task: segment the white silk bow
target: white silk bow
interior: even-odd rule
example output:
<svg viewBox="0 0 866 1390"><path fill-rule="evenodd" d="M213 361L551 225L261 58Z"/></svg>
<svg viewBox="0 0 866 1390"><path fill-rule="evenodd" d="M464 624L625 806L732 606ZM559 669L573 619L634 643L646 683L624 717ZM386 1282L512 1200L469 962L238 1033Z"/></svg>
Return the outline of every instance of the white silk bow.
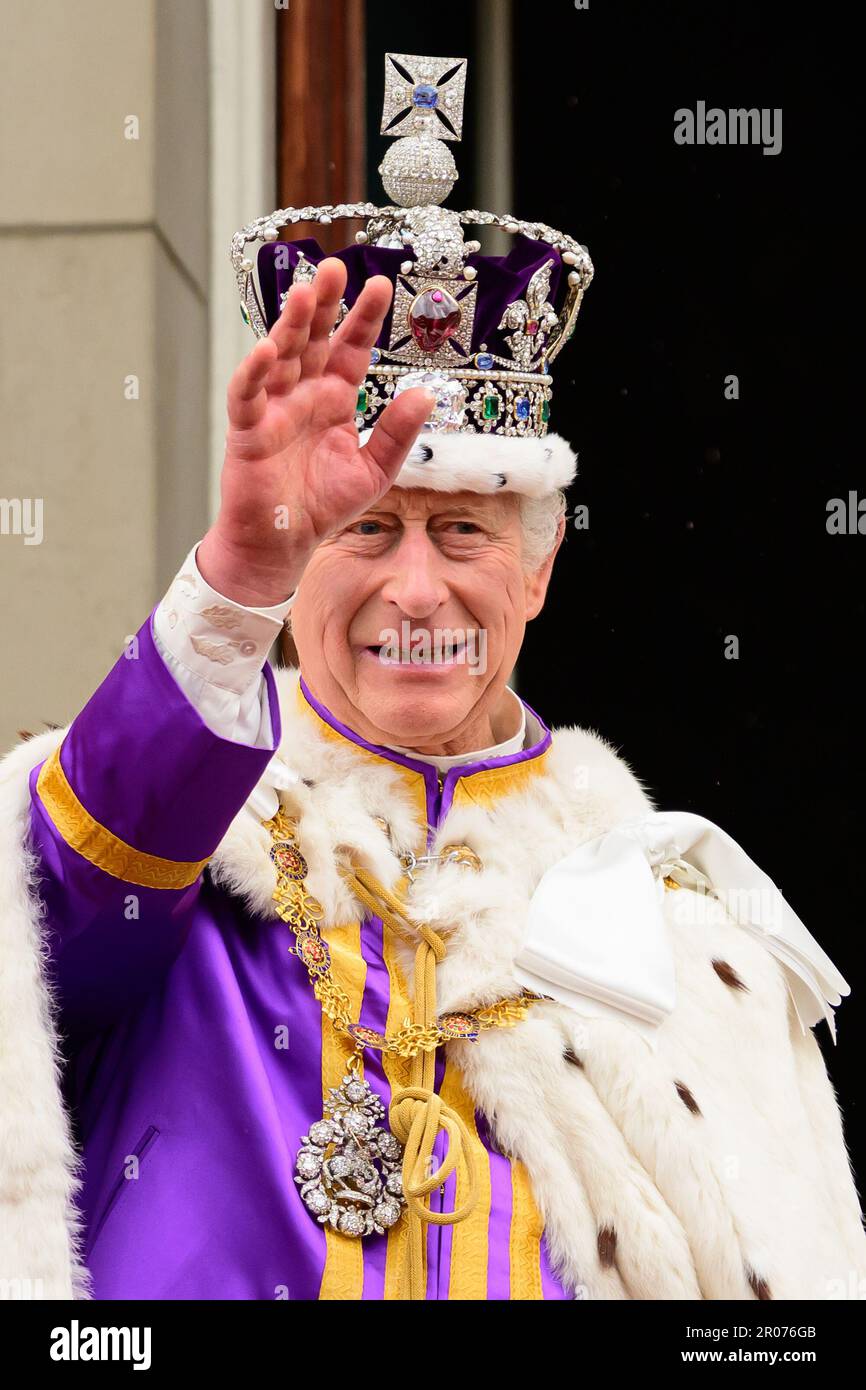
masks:
<svg viewBox="0 0 866 1390"><path fill-rule="evenodd" d="M719 900L733 919L780 961L803 1032L824 1017L836 1042L833 1008L851 988L771 880L727 833L712 822L691 813L652 812L629 821L578 848L546 871L530 901L527 934L515 961L515 979L526 988L570 1006L579 1014L623 1018L653 1045L654 1030L675 1007L676 993L673 953L662 909L665 876Z"/></svg>

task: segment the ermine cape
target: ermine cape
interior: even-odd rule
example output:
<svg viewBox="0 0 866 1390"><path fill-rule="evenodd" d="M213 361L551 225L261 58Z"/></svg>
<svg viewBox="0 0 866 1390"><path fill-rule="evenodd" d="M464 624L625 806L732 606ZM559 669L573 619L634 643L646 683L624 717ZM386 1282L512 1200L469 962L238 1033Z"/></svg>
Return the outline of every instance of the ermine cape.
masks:
<svg viewBox="0 0 866 1390"><path fill-rule="evenodd" d="M565 1296L590 1299L814 1299L864 1297L866 1244L837 1101L813 1032L800 1026L782 964L763 942L686 886L662 897L663 922L675 974L676 1003L648 1039L622 1014L587 1015L554 1000L536 1003L520 1024L447 1044L449 1066L499 1151L521 1165L543 1227L549 1263ZM627 764L597 735L579 728L558 728L536 757L454 773L432 830L424 776L415 765L373 751L305 701L297 670L267 674L272 702L278 701L280 800L298 820L298 840L309 867L307 885L324 906L323 936L364 916L337 867L351 857L391 888L406 882L400 856L467 844L481 867L433 858L406 887L408 911L445 937L448 953L437 969L438 1008L464 1011L520 992L513 962L525 938L531 901L544 874L580 846L654 808ZM88 1297L91 1289L77 1195L81 1168L59 1084L61 1051L49 961L51 909L39 901L43 864L31 838L31 797L40 798L37 768L48 766L67 731L40 734L12 751L0 766L0 1204L0 1283L7 1297L27 1297L27 1281L39 1281L42 1298ZM241 903L245 922L274 924L274 869L261 813L265 754L252 770L203 873L213 903ZM450 1230L452 1296L487 1297L488 1266L480 1269L478 1225L468 1221ZM64 837L98 865L98 836L66 823ZM394 942L391 958L411 993L413 950ZM204 858L202 844L178 843L173 860ZM122 717L125 694L107 690L103 709ZM214 738L212 776L223 776L223 741ZM58 788L43 778L43 810L51 810ZM165 704L172 678L154 671ZM163 966L172 977L191 945ZM138 680L119 662L117 682ZM199 755L192 777L207 776Z"/></svg>

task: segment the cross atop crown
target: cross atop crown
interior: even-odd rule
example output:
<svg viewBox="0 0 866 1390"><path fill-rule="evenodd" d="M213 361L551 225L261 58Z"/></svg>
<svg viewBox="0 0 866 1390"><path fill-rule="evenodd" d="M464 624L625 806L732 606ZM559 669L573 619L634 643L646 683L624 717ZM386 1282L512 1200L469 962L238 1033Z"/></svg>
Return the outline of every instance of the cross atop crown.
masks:
<svg viewBox="0 0 866 1390"><path fill-rule="evenodd" d="M463 58L440 58L414 55L387 53L385 57L385 93L380 133L397 137L425 134L444 140L461 140L467 60Z"/></svg>

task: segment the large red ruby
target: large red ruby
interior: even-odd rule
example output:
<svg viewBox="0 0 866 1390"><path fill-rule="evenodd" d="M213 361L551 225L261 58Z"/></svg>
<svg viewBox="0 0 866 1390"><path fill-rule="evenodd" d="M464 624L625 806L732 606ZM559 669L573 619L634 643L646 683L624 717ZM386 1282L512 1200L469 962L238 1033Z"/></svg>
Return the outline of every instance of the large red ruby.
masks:
<svg viewBox="0 0 866 1390"><path fill-rule="evenodd" d="M413 301L408 314L409 325L414 339L423 352L434 353L456 330L461 320L461 310L456 300L444 289L434 288L422 291Z"/></svg>

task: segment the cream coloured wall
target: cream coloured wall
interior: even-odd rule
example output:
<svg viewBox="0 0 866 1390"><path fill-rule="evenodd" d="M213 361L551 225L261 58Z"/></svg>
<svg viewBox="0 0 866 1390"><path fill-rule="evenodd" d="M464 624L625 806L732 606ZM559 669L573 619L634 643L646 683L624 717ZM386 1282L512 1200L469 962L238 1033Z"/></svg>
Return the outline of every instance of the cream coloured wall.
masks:
<svg viewBox="0 0 866 1390"><path fill-rule="evenodd" d="M34 5L26 0L4 0L0 72L0 456L0 498L11 504L0 512L0 747L8 747L17 729L70 720L146 616L188 546L206 527L208 513L210 216L208 7L205 0L76 0L75 5ZM14 499L42 500L41 544L15 533ZM138 139L128 139L131 117L138 122Z"/></svg>

